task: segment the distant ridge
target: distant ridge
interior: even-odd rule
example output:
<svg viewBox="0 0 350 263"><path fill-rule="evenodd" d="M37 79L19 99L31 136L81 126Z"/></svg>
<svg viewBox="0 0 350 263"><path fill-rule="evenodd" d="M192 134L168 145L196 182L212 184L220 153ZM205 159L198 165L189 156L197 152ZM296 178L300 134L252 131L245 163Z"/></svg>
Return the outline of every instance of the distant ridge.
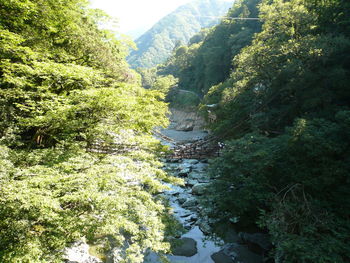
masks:
<svg viewBox="0 0 350 263"><path fill-rule="evenodd" d="M132 51L128 59L129 64L134 68L140 67L145 68L152 67L160 63L163 63L170 55L177 42L180 42L186 44L192 36L198 32L203 28L213 26L219 22L219 18L227 13L228 9L232 6L234 1L230 2L222 0L197 0L185 5L181 6L171 13L163 18L150 29L136 40L138 50Z"/></svg>

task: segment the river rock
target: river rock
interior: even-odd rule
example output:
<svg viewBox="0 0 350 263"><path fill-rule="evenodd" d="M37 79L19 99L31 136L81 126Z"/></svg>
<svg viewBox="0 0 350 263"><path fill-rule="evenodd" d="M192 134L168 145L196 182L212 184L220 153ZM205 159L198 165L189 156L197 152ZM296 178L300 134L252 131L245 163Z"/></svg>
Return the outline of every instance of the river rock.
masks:
<svg viewBox="0 0 350 263"><path fill-rule="evenodd" d="M208 185L208 183L201 183L194 185L192 188L192 194L197 195L203 195L205 192L206 188Z"/></svg>
<svg viewBox="0 0 350 263"><path fill-rule="evenodd" d="M198 184L198 181L196 180L188 179L186 182L186 186L188 186L192 187L197 184Z"/></svg>
<svg viewBox="0 0 350 263"><path fill-rule="evenodd" d="M261 252L270 250L272 247L272 242L271 244L268 234L258 233L251 234L242 232L238 234L240 239L249 245L250 245L249 247L253 248L253 251L256 252ZM263 251L255 251L258 250L251 245L258 245Z"/></svg>
<svg viewBox="0 0 350 263"><path fill-rule="evenodd" d="M101 263L103 262L99 259L90 255L89 252L89 245L83 241L77 241L69 248L65 249L63 258L65 259L67 263Z"/></svg>
<svg viewBox="0 0 350 263"><path fill-rule="evenodd" d="M218 252L213 254L212 256L211 254L211 257L215 263L234 263L234 259L233 261L232 258L227 255L222 251L222 250Z"/></svg>
<svg viewBox="0 0 350 263"><path fill-rule="evenodd" d="M199 163L199 160L195 159L188 159L190 160L186 160L186 162L192 165L195 165Z"/></svg>
<svg viewBox="0 0 350 263"><path fill-rule="evenodd" d="M200 219L197 223L200 229L203 233L207 235L211 233L211 228L208 223L209 222L204 221L206 220Z"/></svg>
<svg viewBox="0 0 350 263"><path fill-rule="evenodd" d="M173 255L180 256L190 257L196 254L197 254L197 244L195 240L191 238L187 238L185 237L180 239L181 243L172 250Z"/></svg>
<svg viewBox="0 0 350 263"><path fill-rule="evenodd" d="M186 218L185 221L186 222L193 223L197 221L198 220L198 216L196 214L192 214Z"/></svg>
<svg viewBox="0 0 350 263"><path fill-rule="evenodd" d="M185 201L187 202L185 202L181 205L185 208L192 208L196 206L197 204L197 200L194 198L190 198Z"/></svg>
<svg viewBox="0 0 350 263"><path fill-rule="evenodd" d="M192 173L188 174L188 178L192 180L199 180L204 176L200 174L195 172L190 172Z"/></svg>
<svg viewBox="0 0 350 263"><path fill-rule="evenodd" d="M185 168L181 169L178 173L178 176L183 177L189 176L188 175L191 171L191 169L189 168Z"/></svg>
<svg viewBox="0 0 350 263"><path fill-rule="evenodd" d="M182 204L185 203L188 199L189 198L188 195L182 194L180 194L177 199L177 201L180 203L178 204Z"/></svg>
<svg viewBox="0 0 350 263"><path fill-rule="evenodd" d="M200 183L208 183L211 181L207 178L202 178L197 181Z"/></svg>
<svg viewBox="0 0 350 263"><path fill-rule="evenodd" d="M211 256L215 263L236 263L240 262L249 263L262 263L263 261L262 257L252 252L245 246L233 243L229 243L222 247L224 248L217 253L216 253Z"/></svg>
<svg viewBox="0 0 350 263"><path fill-rule="evenodd" d="M175 129L178 131L185 131L185 132L189 131L193 131L195 125L195 121L192 119L187 119L181 123L178 125L177 125Z"/></svg>

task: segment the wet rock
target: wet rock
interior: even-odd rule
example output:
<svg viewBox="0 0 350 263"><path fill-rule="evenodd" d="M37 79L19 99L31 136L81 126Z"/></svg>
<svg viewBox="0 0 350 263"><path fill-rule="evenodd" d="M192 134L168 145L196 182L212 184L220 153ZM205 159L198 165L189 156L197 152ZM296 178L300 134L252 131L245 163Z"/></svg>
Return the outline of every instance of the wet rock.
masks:
<svg viewBox="0 0 350 263"><path fill-rule="evenodd" d="M189 186L192 187L197 184L198 184L198 181L196 180L188 179L185 184L187 185L185 186Z"/></svg>
<svg viewBox="0 0 350 263"><path fill-rule="evenodd" d="M209 178L206 178L205 177L198 179L198 182L201 183L209 183L210 182Z"/></svg>
<svg viewBox="0 0 350 263"><path fill-rule="evenodd" d="M198 216L195 214L190 215L187 219L186 217L185 222L188 222L193 223L197 221L198 220Z"/></svg>
<svg viewBox="0 0 350 263"><path fill-rule="evenodd" d="M220 252L215 253L212 255L211 256L211 257L215 263L235 263L233 259L232 261L232 258L227 255L222 251L218 251Z"/></svg>
<svg viewBox="0 0 350 263"><path fill-rule="evenodd" d="M191 169L189 168L183 168L185 169L181 169L178 173L178 176L183 177L187 177L188 175L191 171Z"/></svg>
<svg viewBox="0 0 350 263"><path fill-rule="evenodd" d="M182 204L185 203L188 199L189 197L187 195L181 194L183 195L179 195L179 198L178 196L177 201L180 203L178 204Z"/></svg>
<svg viewBox="0 0 350 263"><path fill-rule="evenodd" d="M190 216L194 213L188 210L185 210L185 211L181 213L180 217L184 217L182 218Z"/></svg>
<svg viewBox="0 0 350 263"><path fill-rule="evenodd" d="M215 263L236 263L240 262L249 263L262 263L262 257L252 252L245 246L240 245L232 243L233 244L227 244L223 247L224 248L217 253L216 253L211 256Z"/></svg>
<svg viewBox="0 0 350 263"><path fill-rule="evenodd" d="M89 245L87 244L83 241L78 241L73 244L70 248L65 249L63 258L65 259L67 263L101 263L103 262L99 259L90 255L89 252Z"/></svg>
<svg viewBox="0 0 350 263"><path fill-rule="evenodd" d="M241 232L240 234L239 232L239 238L244 242L248 244L251 249L255 252L262 253L271 249L272 248L272 244L269 239L269 236L266 234L260 233L256 233L252 234L246 233ZM257 245L263 251L258 251L260 250L253 245Z"/></svg>
<svg viewBox="0 0 350 263"><path fill-rule="evenodd" d="M196 206L198 202L197 201L195 198L190 198L185 201L187 202L185 202L181 205L185 208L192 208Z"/></svg>
<svg viewBox="0 0 350 263"><path fill-rule="evenodd" d="M173 255L180 256L190 257L196 254L197 254L197 244L195 240L191 238L187 238L185 237L180 239L181 243L175 247L172 251Z"/></svg>
<svg viewBox="0 0 350 263"><path fill-rule="evenodd" d="M199 163L199 160L195 159L191 159L187 160L188 163L192 165L194 165Z"/></svg>
<svg viewBox="0 0 350 263"><path fill-rule="evenodd" d="M200 229L203 233L207 235L211 233L211 228L209 224L204 220L202 219L197 222L197 223Z"/></svg>
<svg viewBox="0 0 350 263"><path fill-rule="evenodd" d="M204 176L200 174L195 172L190 172L192 173L188 174L188 178L192 180L199 180Z"/></svg>
<svg viewBox="0 0 350 263"><path fill-rule="evenodd" d="M206 183L201 183L194 185L192 188L192 194L197 195L203 195L205 193L206 189L206 187L209 185Z"/></svg>

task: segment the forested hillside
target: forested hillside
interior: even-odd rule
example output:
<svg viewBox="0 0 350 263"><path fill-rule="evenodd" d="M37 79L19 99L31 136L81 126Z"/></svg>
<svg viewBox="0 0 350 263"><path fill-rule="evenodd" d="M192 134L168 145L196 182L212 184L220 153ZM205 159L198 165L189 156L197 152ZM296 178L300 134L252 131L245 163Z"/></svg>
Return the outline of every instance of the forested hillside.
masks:
<svg viewBox="0 0 350 263"><path fill-rule="evenodd" d="M187 44L191 37L203 28L212 26L219 22L219 17L223 16L232 5L232 3L221 0L196 0L180 7L176 10L162 19L157 23L148 31L136 40L136 42L138 49L132 52L128 58L128 61L133 68L148 68L164 62L170 55L177 43Z"/></svg>
<svg viewBox="0 0 350 263"><path fill-rule="evenodd" d="M242 20L226 19L208 32L204 38L200 37L188 46L179 47L168 61L155 70L161 75L171 74L178 78L180 88L196 92L202 98L199 107L209 122L209 126L218 138L226 141L222 155L211 164L211 176L216 179L211 182L203 202L212 208L208 215L222 222L234 222L238 228L260 227L260 231L269 233L274 247L270 252L271 259L277 262L349 262L350 248L349 240L350 182L349 177L350 121L350 2L343 0L239 0L229 12L227 16L259 18L259 20Z"/></svg>
<svg viewBox="0 0 350 263"><path fill-rule="evenodd" d="M165 251L169 245L164 240L168 218L161 200L156 200L153 195L163 188L159 180L167 180L156 157L159 151L165 150L151 136L152 127L166 125L165 114L167 110L161 93L141 89L137 74L130 70L125 60L129 44L114 38L114 33L98 29L98 23L109 18L99 10L89 10L85 0L65 0L61 1L47 0L0 0L0 201L0 263L62 262L63 249L72 242L85 238L95 249L96 253L103 256L113 247L123 248L120 255L116 251L114 256L132 262L143 262L143 252L149 249L156 251ZM112 142L123 147L114 155L102 155L97 153L92 146L108 144Z"/></svg>

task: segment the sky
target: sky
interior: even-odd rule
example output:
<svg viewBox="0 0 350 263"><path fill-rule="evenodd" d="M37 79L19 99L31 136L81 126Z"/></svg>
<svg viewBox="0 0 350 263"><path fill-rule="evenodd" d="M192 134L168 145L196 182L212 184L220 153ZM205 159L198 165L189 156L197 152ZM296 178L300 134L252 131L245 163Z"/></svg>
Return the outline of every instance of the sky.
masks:
<svg viewBox="0 0 350 263"><path fill-rule="evenodd" d="M90 0L92 8L98 8L103 10L110 15L119 19L119 32L126 34L135 34L139 33L144 32L150 28L159 20L174 10L181 5L191 2L191 0Z"/></svg>

